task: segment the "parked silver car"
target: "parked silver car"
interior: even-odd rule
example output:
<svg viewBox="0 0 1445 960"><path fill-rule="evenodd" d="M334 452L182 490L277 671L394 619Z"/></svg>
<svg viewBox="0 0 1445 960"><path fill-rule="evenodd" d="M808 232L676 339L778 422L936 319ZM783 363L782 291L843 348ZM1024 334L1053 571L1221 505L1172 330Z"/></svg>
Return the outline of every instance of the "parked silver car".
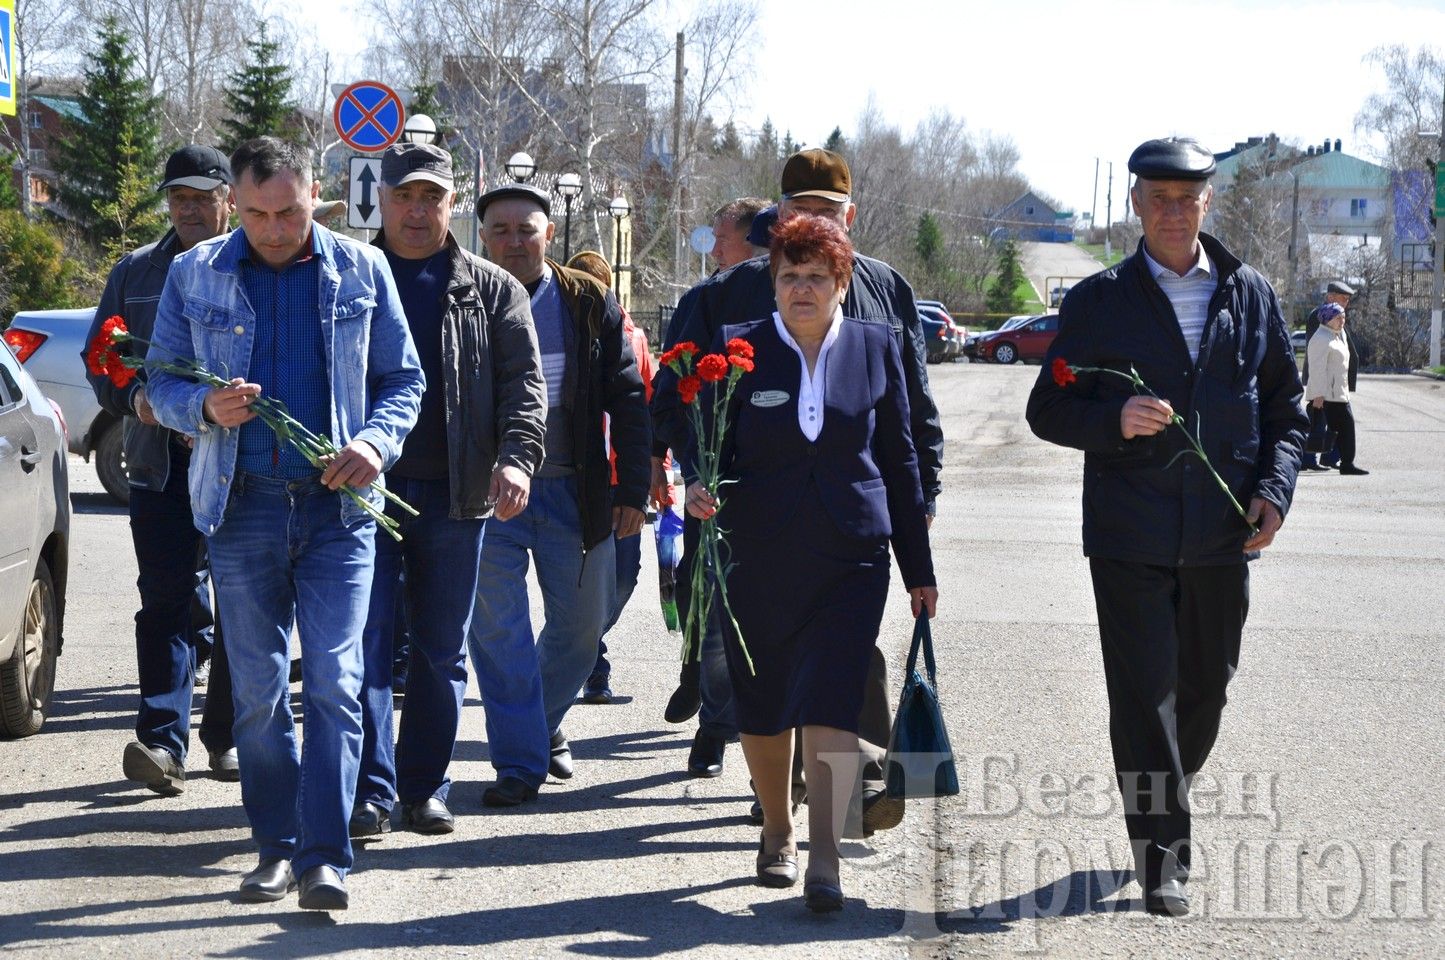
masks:
<svg viewBox="0 0 1445 960"><path fill-rule="evenodd" d="M70 433L69 450L89 460L94 453L98 478L112 498L122 505L128 504L129 494L123 451L123 421L101 408L87 379L82 355L86 346L85 337L95 315L95 309L27 310L16 314L4 337L44 393L60 406Z"/></svg>
<svg viewBox="0 0 1445 960"><path fill-rule="evenodd" d="M65 422L56 403L46 398L9 349L0 345L0 737L22 737L38 732L45 722L54 688L56 663L61 647L71 514L69 495Z"/></svg>

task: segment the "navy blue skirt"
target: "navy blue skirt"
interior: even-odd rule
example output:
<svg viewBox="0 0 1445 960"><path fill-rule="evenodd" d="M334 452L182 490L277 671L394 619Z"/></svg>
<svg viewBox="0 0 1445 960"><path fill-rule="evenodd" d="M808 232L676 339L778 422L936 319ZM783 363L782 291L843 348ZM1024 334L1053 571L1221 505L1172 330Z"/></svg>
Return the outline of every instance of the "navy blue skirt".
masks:
<svg viewBox="0 0 1445 960"><path fill-rule="evenodd" d="M784 529L766 537L748 536L746 517L728 518L727 544L734 565L727 576L729 600L754 668L751 672L731 625L725 629L725 649L735 696L736 719L741 733L770 736L795 727L817 724L857 733L868 669L885 605L890 573L890 557L886 538L857 538L841 533L812 488L800 499L798 510Z"/></svg>

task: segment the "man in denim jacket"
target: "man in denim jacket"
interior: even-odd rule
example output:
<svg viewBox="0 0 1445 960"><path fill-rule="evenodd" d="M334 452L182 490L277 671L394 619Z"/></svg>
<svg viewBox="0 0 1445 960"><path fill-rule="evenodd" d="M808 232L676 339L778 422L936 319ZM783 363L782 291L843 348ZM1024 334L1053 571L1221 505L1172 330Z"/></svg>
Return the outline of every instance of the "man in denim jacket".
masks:
<svg viewBox="0 0 1445 960"><path fill-rule="evenodd" d="M243 801L260 851L259 865L241 882L240 897L248 902L282 899L299 880L301 908L333 910L348 906L344 877L353 860L348 831L361 749L361 639L372 579L375 527L361 508L339 492L343 484L363 489L394 461L417 415L424 381L392 276L381 253L312 223L311 212L318 188L306 150L265 136L242 144L231 157L240 230L195 247L174 261L159 304L148 365L151 404L160 423L197 438L189 479L194 523L207 536L232 668ZM258 420L250 404L262 394L284 402L294 418L341 449L321 472ZM305 756L298 751L288 697L288 644L293 621L299 626L307 730ZM173 356L232 379L226 388L206 387L161 366Z"/></svg>

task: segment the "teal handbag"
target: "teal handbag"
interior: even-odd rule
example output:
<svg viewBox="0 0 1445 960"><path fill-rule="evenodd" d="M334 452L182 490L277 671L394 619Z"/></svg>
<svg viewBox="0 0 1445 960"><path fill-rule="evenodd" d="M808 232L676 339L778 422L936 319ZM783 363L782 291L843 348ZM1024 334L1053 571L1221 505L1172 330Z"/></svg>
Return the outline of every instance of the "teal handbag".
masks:
<svg viewBox="0 0 1445 960"><path fill-rule="evenodd" d="M958 795L959 790L956 767L935 686L936 669L929 620L926 611L921 611L916 623L902 689L884 764L887 796L898 800ZM917 669L920 649L923 655L926 677Z"/></svg>

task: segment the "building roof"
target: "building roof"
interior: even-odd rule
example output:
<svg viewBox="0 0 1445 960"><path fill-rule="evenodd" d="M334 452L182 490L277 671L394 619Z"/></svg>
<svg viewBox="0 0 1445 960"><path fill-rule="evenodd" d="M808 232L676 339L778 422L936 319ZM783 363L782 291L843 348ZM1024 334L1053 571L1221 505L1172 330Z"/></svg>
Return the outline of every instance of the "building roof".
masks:
<svg viewBox="0 0 1445 960"><path fill-rule="evenodd" d="M1230 153L1217 162L1215 181L1220 188L1226 187L1234 181L1244 169L1261 164L1278 153L1276 177L1288 169L1298 173L1301 188L1326 189L1362 188L1387 191L1391 184L1390 171L1386 168L1337 150L1309 155L1271 141L1266 140ZM1291 154L1295 161L1290 163Z"/></svg>
<svg viewBox="0 0 1445 960"><path fill-rule="evenodd" d="M38 95L32 95L29 100L42 104L56 113L73 120L83 120L83 113L78 100L72 98Z"/></svg>

